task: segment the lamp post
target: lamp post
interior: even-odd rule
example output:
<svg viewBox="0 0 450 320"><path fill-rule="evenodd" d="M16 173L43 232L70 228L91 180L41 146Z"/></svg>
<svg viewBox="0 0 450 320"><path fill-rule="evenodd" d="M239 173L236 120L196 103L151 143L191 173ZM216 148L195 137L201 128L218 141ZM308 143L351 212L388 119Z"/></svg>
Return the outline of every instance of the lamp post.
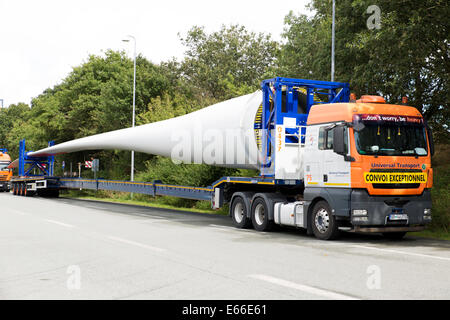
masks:
<svg viewBox="0 0 450 320"><path fill-rule="evenodd" d="M332 39L331 58L331 81L334 81L335 65L335 0L333 0L332 7Z"/></svg>
<svg viewBox="0 0 450 320"><path fill-rule="evenodd" d="M135 97L136 77L136 40L134 36L130 35L128 35L129 38L133 39L134 43L134 65L133 86L133 102L132 123L132 127L136 126L135 125ZM131 181L134 181L134 150L132 150L131 153ZM128 42L131 40L127 39L124 39L123 42Z"/></svg>

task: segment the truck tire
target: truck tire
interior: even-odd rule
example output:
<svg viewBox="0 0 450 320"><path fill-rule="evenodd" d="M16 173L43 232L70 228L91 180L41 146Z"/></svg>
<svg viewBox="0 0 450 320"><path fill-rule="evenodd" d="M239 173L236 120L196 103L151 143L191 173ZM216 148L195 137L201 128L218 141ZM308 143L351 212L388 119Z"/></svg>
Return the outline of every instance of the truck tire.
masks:
<svg viewBox="0 0 450 320"><path fill-rule="evenodd" d="M33 191L28 190L28 189L25 185L25 196L27 197L31 197L33 196L35 192Z"/></svg>
<svg viewBox="0 0 450 320"><path fill-rule="evenodd" d="M407 232L385 232L384 234L383 232L383 237L390 240L400 240L405 236Z"/></svg>
<svg viewBox="0 0 450 320"><path fill-rule="evenodd" d="M245 204L245 202L243 198L239 196L236 196L233 200L231 207L231 215L234 226L238 228L246 228L250 227L251 223L251 221L247 216L247 208Z"/></svg>
<svg viewBox="0 0 450 320"><path fill-rule="evenodd" d="M339 232L338 225L330 207L326 201L320 201L316 203L313 209L311 220L312 229L314 234L318 239L325 240L330 240L338 238Z"/></svg>
<svg viewBox="0 0 450 320"><path fill-rule="evenodd" d="M252 206L252 223L255 230L260 231L268 231L272 229L274 222L269 220L269 216L268 215L269 213L266 201L262 198L257 198L253 201Z"/></svg>
<svg viewBox="0 0 450 320"><path fill-rule="evenodd" d="M18 194L16 192L16 184L13 184L12 189L13 196L14 195Z"/></svg>

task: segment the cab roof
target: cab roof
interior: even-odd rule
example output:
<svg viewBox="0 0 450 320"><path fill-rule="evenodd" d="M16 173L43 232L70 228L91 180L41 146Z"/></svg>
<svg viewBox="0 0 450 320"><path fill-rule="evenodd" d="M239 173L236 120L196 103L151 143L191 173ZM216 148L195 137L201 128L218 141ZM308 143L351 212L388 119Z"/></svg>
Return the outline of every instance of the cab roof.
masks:
<svg viewBox="0 0 450 320"><path fill-rule="evenodd" d="M307 125L344 121L349 122L353 121L353 115L358 114L375 114L422 117L421 113L415 108L410 106L375 103L357 103L343 103L325 104L313 105L310 110L307 121Z"/></svg>

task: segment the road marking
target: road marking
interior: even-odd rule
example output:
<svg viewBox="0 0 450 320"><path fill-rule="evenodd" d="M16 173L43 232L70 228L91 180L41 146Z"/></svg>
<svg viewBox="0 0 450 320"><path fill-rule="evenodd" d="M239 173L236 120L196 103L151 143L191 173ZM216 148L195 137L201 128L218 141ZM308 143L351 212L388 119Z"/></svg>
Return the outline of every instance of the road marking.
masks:
<svg viewBox="0 0 450 320"><path fill-rule="evenodd" d="M143 248L159 252L167 251L164 249L160 248L151 246L137 242L121 238L112 236L108 236L109 239L127 244L132 245Z"/></svg>
<svg viewBox="0 0 450 320"><path fill-rule="evenodd" d="M232 230L235 231L240 232L244 232L256 234L264 234L267 232L255 232L255 230L245 229L238 228L229 226L217 225L213 224L209 224L210 227L224 231Z"/></svg>
<svg viewBox="0 0 450 320"><path fill-rule="evenodd" d="M241 231L254 232L254 230L252 230L242 229L230 226L218 225L214 224L210 224L208 225L214 228L223 229L225 229L237 231Z"/></svg>
<svg viewBox="0 0 450 320"><path fill-rule="evenodd" d="M222 228L220 229L224 228L227 229L231 229L235 230L238 229L233 227L220 225L213 224L209 224L209 226L216 228Z"/></svg>
<svg viewBox="0 0 450 320"><path fill-rule="evenodd" d="M366 249L376 250L391 253L399 254L408 255L426 258L430 258L442 260L450 261L450 258L438 256L422 254L417 253L413 253L402 251L390 249L386 249L368 246L356 245L352 245L351 247Z"/></svg>
<svg viewBox="0 0 450 320"><path fill-rule="evenodd" d="M13 209L7 209L7 211L13 212L20 215L24 216L28 214L27 213Z"/></svg>
<svg viewBox="0 0 450 320"><path fill-rule="evenodd" d="M140 219L129 219L128 221L141 223L144 224L153 224L161 222L170 222L169 220L163 219L150 219L142 218Z"/></svg>
<svg viewBox="0 0 450 320"><path fill-rule="evenodd" d="M74 228L74 226L72 225L57 221L48 219L45 219L46 222L47 220L47 222L55 224L69 228Z"/></svg>
<svg viewBox="0 0 450 320"><path fill-rule="evenodd" d="M336 293L331 291L320 289L313 287L296 283L266 275L260 274L255 274L253 275L249 275L249 277L267 282L285 287L298 290L310 294L316 295L335 300L360 300L358 298L342 294Z"/></svg>

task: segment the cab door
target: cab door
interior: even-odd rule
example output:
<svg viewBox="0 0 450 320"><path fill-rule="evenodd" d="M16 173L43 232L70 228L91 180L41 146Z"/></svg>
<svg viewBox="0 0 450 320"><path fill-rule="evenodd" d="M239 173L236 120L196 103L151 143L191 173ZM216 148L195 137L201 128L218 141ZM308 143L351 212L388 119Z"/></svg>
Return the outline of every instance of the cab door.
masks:
<svg viewBox="0 0 450 320"><path fill-rule="evenodd" d="M351 176L350 173L350 162L346 161L343 155L338 154L333 151L333 134L335 129L330 129L326 127L321 127L321 132L323 136L322 143L319 147L322 151L321 174L322 172L321 182L320 186L326 187L349 188ZM348 128L344 128L344 140L346 148L346 153L348 153L349 138L348 135Z"/></svg>

